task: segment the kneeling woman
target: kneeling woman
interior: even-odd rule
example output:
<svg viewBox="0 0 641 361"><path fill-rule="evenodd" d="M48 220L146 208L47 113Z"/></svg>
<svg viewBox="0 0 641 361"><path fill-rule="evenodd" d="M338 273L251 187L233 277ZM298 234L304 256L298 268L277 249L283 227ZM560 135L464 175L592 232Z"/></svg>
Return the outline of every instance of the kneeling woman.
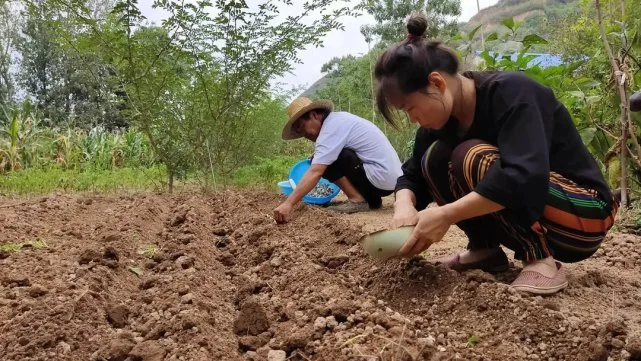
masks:
<svg viewBox="0 0 641 361"><path fill-rule="evenodd" d="M419 124L412 156L403 166L403 174L397 182L393 227L416 225L415 231L399 252L401 256L417 255L442 238L452 224L459 226L469 238L468 250L442 261L446 266L458 270L477 268L492 272L507 269L508 260L500 245L515 251L515 258L523 261L524 268L512 285L519 290L542 294L554 293L567 286L565 271L560 262L576 262L586 259L596 252L614 221L617 205L595 161L582 142L568 111L555 97L552 91L518 72L467 72L459 75L459 62L454 52L438 43L422 39L427 23L424 17L414 15L408 22L408 38L385 51L376 63L375 74L378 85L377 104L387 121L395 125L392 109L405 111L411 122ZM426 208L433 200L439 206Z"/></svg>

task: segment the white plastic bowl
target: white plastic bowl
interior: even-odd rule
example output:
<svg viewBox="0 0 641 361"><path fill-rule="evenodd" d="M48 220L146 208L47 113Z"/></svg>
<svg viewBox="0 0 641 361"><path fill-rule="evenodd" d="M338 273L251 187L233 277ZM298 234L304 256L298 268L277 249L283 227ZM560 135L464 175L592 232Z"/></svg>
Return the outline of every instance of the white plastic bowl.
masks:
<svg viewBox="0 0 641 361"><path fill-rule="evenodd" d="M415 226L405 226L392 230L386 230L374 232L363 237L362 241L362 245L367 254L373 258L384 259L388 259L396 256L403 245L409 238L414 230Z"/></svg>

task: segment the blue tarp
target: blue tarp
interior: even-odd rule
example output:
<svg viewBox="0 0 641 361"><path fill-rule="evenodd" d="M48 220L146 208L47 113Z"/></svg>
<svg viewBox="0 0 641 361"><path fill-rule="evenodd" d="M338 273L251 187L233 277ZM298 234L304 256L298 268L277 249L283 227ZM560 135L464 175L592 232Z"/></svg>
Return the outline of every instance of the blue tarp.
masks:
<svg viewBox="0 0 641 361"><path fill-rule="evenodd" d="M542 68L561 65L564 63L560 55L543 53L527 53L524 55L536 57L527 65L530 66L538 65ZM499 55L496 57L499 61L503 56L503 54L495 54L493 51L488 53L492 56ZM517 59L519 53L512 53L510 57L513 61ZM481 51L476 50L475 53L476 56L480 56Z"/></svg>

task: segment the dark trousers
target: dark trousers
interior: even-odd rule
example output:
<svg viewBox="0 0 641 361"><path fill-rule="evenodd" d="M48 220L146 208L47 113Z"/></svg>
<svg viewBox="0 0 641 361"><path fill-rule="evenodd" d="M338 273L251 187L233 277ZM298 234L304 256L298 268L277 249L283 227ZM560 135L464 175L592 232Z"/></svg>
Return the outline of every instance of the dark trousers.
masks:
<svg viewBox="0 0 641 361"><path fill-rule="evenodd" d="M345 148L340 153L336 161L327 167L323 175L324 178L331 182L335 182L345 176L356 189L365 199L368 203L370 208L375 209L381 207L382 203L381 197L389 195L394 191L382 190L371 184L366 175L362 162L353 150Z"/></svg>
<svg viewBox="0 0 641 361"><path fill-rule="evenodd" d="M599 197L596 191L582 187L557 173L551 171L549 179L549 189L542 217L532 225L524 224L513 209L506 209L495 213L462 221L457 224L469 238L468 249L495 248L500 244L514 251L516 259L527 260L541 259L550 256L562 262L576 262L590 257L600 246L607 232L613 224L617 209L617 204L608 204ZM500 155L497 147L472 138L452 149L443 142L437 141L424 154L422 162L423 173L433 199L439 206L453 202L471 192L493 166L499 166Z"/></svg>

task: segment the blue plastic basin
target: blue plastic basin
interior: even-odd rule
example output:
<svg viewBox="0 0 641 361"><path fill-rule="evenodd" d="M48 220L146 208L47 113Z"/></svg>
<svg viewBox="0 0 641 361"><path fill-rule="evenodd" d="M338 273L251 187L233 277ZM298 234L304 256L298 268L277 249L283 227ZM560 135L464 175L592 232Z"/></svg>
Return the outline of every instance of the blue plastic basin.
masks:
<svg viewBox="0 0 641 361"><path fill-rule="evenodd" d="M328 184L332 190L331 194L325 197L312 197L306 194L303 198L303 201L309 204L324 205L328 203L340 193L340 188L335 184L322 177L317 184ZM291 179L297 184L298 184L307 170L311 167L311 163L309 159L305 159L296 163L290 170L289 175L289 179ZM289 196L293 191L293 190L288 180L277 183L282 193L286 196Z"/></svg>
<svg viewBox="0 0 641 361"><path fill-rule="evenodd" d="M288 196L293 192L293 190L289 182L290 181L282 181L277 183L283 195Z"/></svg>

